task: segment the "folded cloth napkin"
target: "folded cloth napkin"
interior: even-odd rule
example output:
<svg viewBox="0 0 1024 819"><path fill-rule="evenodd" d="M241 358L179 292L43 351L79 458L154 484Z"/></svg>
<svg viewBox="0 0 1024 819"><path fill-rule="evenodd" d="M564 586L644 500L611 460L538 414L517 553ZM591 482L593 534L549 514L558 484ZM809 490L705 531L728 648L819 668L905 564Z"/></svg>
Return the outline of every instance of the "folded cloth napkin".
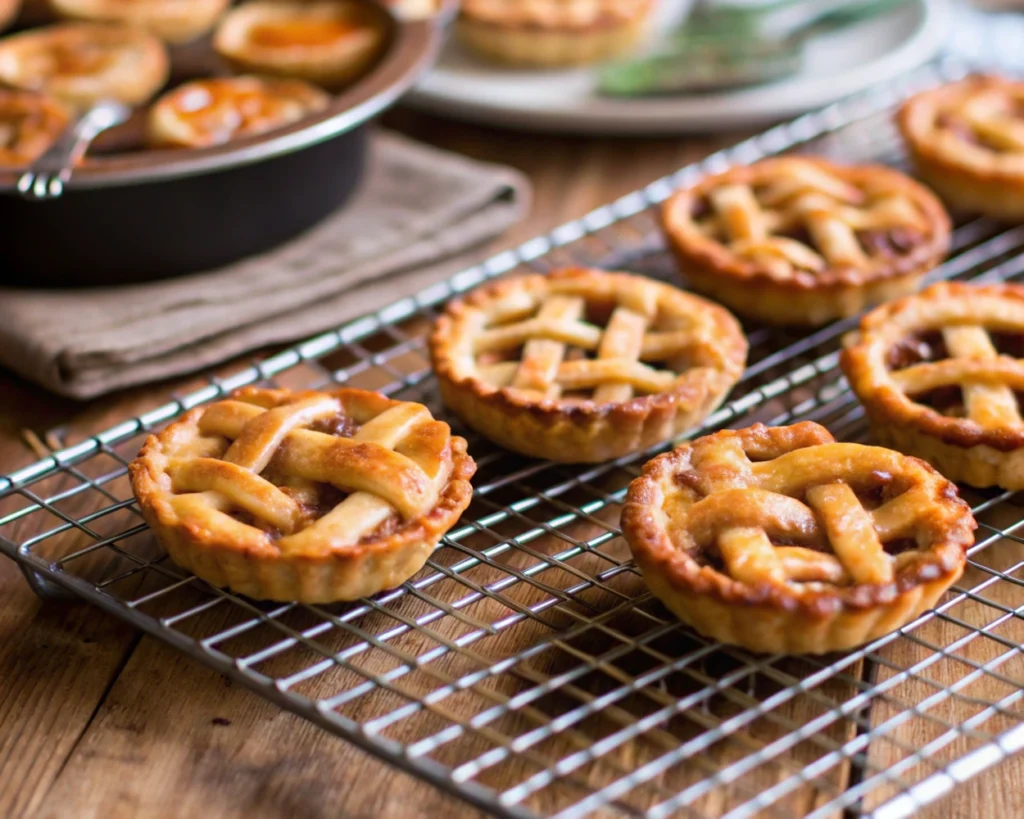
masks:
<svg viewBox="0 0 1024 819"><path fill-rule="evenodd" d="M481 245L517 221L528 207L529 183L516 171L443 152L383 131L374 135L365 181L347 206L300 237L275 250L213 271L149 284L76 291L40 291L0 288L0 362L52 391L77 398L89 398L127 386L194 371L258 347L303 338L375 310L454 273L482 252Z"/></svg>

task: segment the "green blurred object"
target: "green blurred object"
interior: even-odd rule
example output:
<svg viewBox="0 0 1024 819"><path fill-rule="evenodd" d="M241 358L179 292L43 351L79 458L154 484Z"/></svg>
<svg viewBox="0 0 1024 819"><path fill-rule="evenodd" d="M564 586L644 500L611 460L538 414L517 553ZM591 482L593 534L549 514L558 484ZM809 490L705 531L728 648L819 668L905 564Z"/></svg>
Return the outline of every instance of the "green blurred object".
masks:
<svg viewBox="0 0 1024 819"><path fill-rule="evenodd" d="M699 4L679 29L673 32L651 53L639 58L609 64L600 70L598 90L602 93L615 96L647 96L661 94L699 93L769 83L797 73L802 68L804 48L812 37L876 16L902 4L906 0L782 0L778 2L751 4L717 0Z"/></svg>

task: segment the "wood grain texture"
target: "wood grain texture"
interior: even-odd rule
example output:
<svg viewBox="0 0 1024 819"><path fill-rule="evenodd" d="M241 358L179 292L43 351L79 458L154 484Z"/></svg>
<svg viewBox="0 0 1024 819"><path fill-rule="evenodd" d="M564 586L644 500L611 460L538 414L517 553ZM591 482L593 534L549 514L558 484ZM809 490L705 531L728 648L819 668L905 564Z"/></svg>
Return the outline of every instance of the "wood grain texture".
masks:
<svg viewBox="0 0 1024 819"><path fill-rule="evenodd" d="M9 560L0 565L0 816L89 817L393 817L480 816L475 810L283 711L147 636L141 638L117 621L82 603L38 603ZM460 126L399 110L389 115L389 124L428 142L486 160L508 163L525 171L536 186L531 216L497 243L496 249L529 237L596 207L735 139L602 140L538 137ZM82 405L48 396L8 374L0 372L0 473L35 460L18 438L23 426L42 431L61 424L71 442L163 400L170 389L187 389L194 379L181 379ZM637 796L649 804L702 781L709 772L821 714L823 704L802 696L743 734L663 773ZM595 656L610 647L607 634L587 631L564 649L547 651L491 683L443 702L453 715L467 716L573 664L573 651ZM593 783L632 769L751 702L740 693L708 710L683 714L579 773ZM1024 761L1017 758L978 778L922 816L1020 815ZM479 659L459 654L402 679L407 691L415 693L531 643L572 620L569 612L558 612L548 625L530 620L473 645ZM695 805L703 816L716 816L787 776L821 754L820 748L799 746L776 763L755 771L732 790L716 789ZM685 673L637 695L583 727L601 733L706 683ZM500 788L533 772L528 753L492 766L480 780ZM357 672L333 669L299 686L302 693L319 697L353 684ZM552 698L512 722L496 722L493 731L509 733L550 720L566 703ZM495 745L484 732L464 743L448 743L435 756L456 765ZM440 724L429 714L414 714L384 733L399 740L427 736ZM780 803L780 815L800 814L826 801L813 787L800 787ZM224 648L243 657L275 637L261 628ZM347 705L346 715L358 718L396 704L384 694ZM215 608L181 626L196 633L222 628L224 613ZM578 748L587 736L570 731L536 750L561 754ZM379 651L363 655L356 666L367 674L393 667L394 659ZM584 702L605 684L594 678L564 691L566 702ZM824 793L843 789L850 771L840 765L820 777ZM501 603L484 600L466 614L489 623L502 613ZM628 657L606 670L611 681L638 672L640 660ZM851 681L836 680L822 690L829 699L841 701L855 691ZM565 806L565 797L545 789L533 804L546 812ZM827 732L825 741L840 744L852 738L852 724L840 722ZM932 738L921 726L908 725L893 739L908 742ZM436 630L448 639L465 631L466 624L447 617ZM431 590L437 599L450 600L466 589L451 581ZM278 673L310 659L297 653L273 659ZM911 645L900 642L890 658L897 666L913 661ZM880 770L899 757L881 745L870 759ZM394 644L413 655L424 648L417 634ZM539 553L552 553L561 547L552 538L532 544ZM352 637L339 632L323 638L334 651ZM571 562L580 572L594 572L594 555ZM982 681L971 694L992 694L1000 681ZM535 591L526 586L509 596L526 605ZM934 671L945 684L959 673L952 665ZM484 583L502 570L484 567L472 576ZM799 661L779 667L781 676L801 673ZM870 715L874 726L892 715L879 707ZM727 663L699 672L719 676L731 670ZM514 570L525 558L519 552L503 559ZM399 609L413 616L420 610L412 600ZM550 576L553 586L565 586L569 578ZM598 532L584 527L575 531L579 538ZM626 629L631 622L626 615L615 623ZM457 557L438 553L441 564ZM901 697L920 693L904 687Z"/></svg>

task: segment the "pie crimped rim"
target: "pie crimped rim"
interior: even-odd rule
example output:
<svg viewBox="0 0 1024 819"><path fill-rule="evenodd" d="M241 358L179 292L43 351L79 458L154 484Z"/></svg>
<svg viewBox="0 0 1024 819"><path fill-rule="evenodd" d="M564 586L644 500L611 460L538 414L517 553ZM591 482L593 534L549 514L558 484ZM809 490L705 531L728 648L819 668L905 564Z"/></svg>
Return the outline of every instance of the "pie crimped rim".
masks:
<svg viewBox="0 0 1024 819"><path fill-rule="evenodd" d="M950 242L950 220L938 199L920 184L891 168L874 165L840 165L818 157L774 157L705 177L670 196L662 206L661 219L669 244L694 287L755 318L782 323L820 323L857 312L865 306L915 289L920 277L945 256ZM876 247L867 246L867 237L874 234ZM895 242L896 231L902 231L900 243Z"/></svg>
<svg viewBox="0 0 1024 819"><path fill-rule="evenodd" d="M469 425L501 445L523 454L566 462L596 462L625 455L678 435L717 407L742 374L748 346L737 321L726 309L664 283L633 274L569 267L549 274L515 276L486 284L446 306L428 341L443 402ZM658 369L643 361L677 365L679 369ZM587 314L604 318L604 328L590 322Z"/></svg>
<svg viewBox="0 0 1024 819"><path fill-rule="evenodd" d="M898 125L917 173L953 206L1003 218L1024 217L1024 117L1024 82L993 75L975 75L916 94L904 103L897 114Z"/></svg>
<svg viewBox="0 0 1024 819"><path fill-rule="evenodd" d="M448 425L433 418L425 406L358 389L341 388L328 392L276 390L248 387L233 393L226 399L191 411L148 440L129 468L132 486L144 517L175 562L213 585L227 587L254 598L307 602L327 602L360 598L400 584L420 569L443 534L455 524L473 494L469 481L476 468L462 438L451 435Z"/></svg>
<svg viewBox="0 0 1024 819"><path fill-rule="evenodd" d="M708 637L754 650L787 653L821 653L852 648L901 627L927 609L962 574L976 522L954 486L924 461L878 447L836 442L824 427L809 421L786 427L753 426L742 430L726 430L685 444L650 461L629 488L622 516L622 530L649 587L677 616ZM884 543L912 540L915 546L893 556L884 551ZM709 560L698 560L710 550L718 550L721 569ZM862 496L877 495L877 505L867 509Z"/></svg>
<svg viewBox="0 0 1024 819"><path fill-rule="evenodd" d="M858 332L847 337L840 362L855 394L863 404L877 436L936 464L949 477L979 486L997 484L1006 488L1024 488L1024 436L1024 422L1015 392L1024 390L1024 359L999 353L990 337L992 332L1024 336L1024 286L1012 284L976 285L957 282L936 283L918 294L878 307L862 319ZM901 367L890 366L892 356L900 354L900 345L923 344L920 334L940 334L947 356L934 361L922 359ZM966 417L946 414L913 398L941 388L958 388Z"/></svg>

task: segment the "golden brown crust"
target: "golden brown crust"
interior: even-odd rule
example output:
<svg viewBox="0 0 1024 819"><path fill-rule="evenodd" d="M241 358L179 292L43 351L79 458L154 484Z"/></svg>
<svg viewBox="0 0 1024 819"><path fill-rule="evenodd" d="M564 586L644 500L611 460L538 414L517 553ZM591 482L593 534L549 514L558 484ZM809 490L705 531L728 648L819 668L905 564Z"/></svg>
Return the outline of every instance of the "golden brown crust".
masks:
<svg viewBox="0 0 1024 819"><path fill-rule="evenodd" d="M69 120L68 112L60 103L44 95L16 90L0 90L0 163L2 167L22 167L32 162L44 153L64 130Z"/></svg>
<svg viewBox="0 0 1024 819"><path fill-rule="evenodd" d="M168 42L183 43L192 40L209 31L228 7L230 0L52 0L52 5L60 16L78 20L124 24L146 30Z"/></svg>
<svg viewBox="0 0 1024 819"><path fill-rule="evenodd" d="M661 220L669 245L695 290L709 294L746 316L771 323L816 325L853 314L871 304L915 290L924 274L945 256L950 242L950 221L941 204L930 192L898 171L875 165L843 166L813 157L782 157L736 167L706 178L670 197L662 207ZM868 246L868 235L877 247ZM891 237L899 232L899 243Z"/></svg>
<svg viewBox="0 0 1024 819"><path fill-rule="evenodd" d="M278 0L254 0L230 11L222 20L214 36L214 48L239 70L273 76L301 79L329 89L341 88L364 74L379 55L385 43L384 18L364 3L351 0L312 0L303 4Z"/></svg>
<svg viewBox="0 0 1024 819"><path fill-rule="evenodd" d="M178 86L158 99L149 110L147 128L147 142L154 147L202 147L224 143L237 138L261 133L284 126L326 107L330 101L329 94L316 87L298 80L250 77L229 77L197 80Z"/></svg>
<svg viewBox="0 0 1024 819"><path fill-rule="evenodd" d="M599 462L642 450L682 433L717 407L743 372L747 343L735 319L724 309L663 283L628 274L573 268L548 274L508 278L480 287L461 300L451 302L437 322L428 343L443 402L467 424L503 446L523 454L565 462ZM635 394L622 401L603 401L585 397L563 398L557 386L550 394L487 382L478 370L473 346L477 337L491 328L496 312L516 303L523 305L522 318L537 310L552 296L582 299L589 309L598 305L605 314L617 306L629 305L650 318L657 310L651 332L658 332L658 321L675 322L692 329L693 337L685 356L690 363L669 375L663 369L658 376L667 380L664 390ZM603 330L588 324L593 335L592 352Z"/></svg>
<svg viewBox="0 0 1024 819"><path fill-rule="evenodd" d="M0 44L0 81L16 88L45 92L71 107L83 108L103 99L115 99L129 105L143 104L165 84L169 73L169 59L165 48L159 39L143 31L125 26L85 23L64 23L32 30L6 37Z"/></svg>
<svg viewBox="0 0 1024 819"><path fill-rule="evenodd" d="M192 410L158 434L150 436L129 469L132 486L144 517L175 562L213 585L227 587L254 598L315 603L357 599L400 584L419 570L445 532L453 526L469 503L473 492L469 482L476 468L462 438L449 435L447 425L433 420L425 432L409 432L410 451L432 449L442 455L439 474L444 483L422 514L403 516L396 528L382 530L380 537L373 531L338 549L330 543L307 544L301 549L283 551L279 540L263 529L212 516L182 514L181 495L176 493L169 469L174 470L183 448L194 447L200 438L199 424L216 404ZM229 401L254 402L268 409L310 400L335 399L349 412L364 415L364 422L395 408L418 407L361 390L342 388L325 393L247 388L231 394ZM387 481L389 466L382 460L376 480ZM361 468L373 470L373 461Z"/></svg>
<svg viewBox="0 0 1024 819"><path fill-rule="evenodd" d="M22 8L22 0L0 0L0 30L6 29L14 22Z"/></svg>
<svg viewBox="0 0 1024 819"><path fill-rule="evenodd" d="M1018 131L1019 115L1024 98L1024 82L988 75L977 75L915 95L902 105L897 115L897 122L916 173L956 209L1012 220L1024 218L1024 144Z"/></svg>
<svg viewBox="0 0 1024 819"><path fill-rule="evenodd" d="M980 486L999 485L1009 489L1024 488L1024 428L1014 393L1024 389L1024 361L997 351L988 340L990 332L1024 336L1024 286L1011 284L979 285L951 282L936 284L916 295L881 306L863 318L858 333L847 338L840 365L865 408L875 432L893 445L938 465L948 477ZM893 356L923 335L966 331L981 336L981 348L959 356L953 351L933 362L930 355L910 366L891 366ZM914 399L918 392L926 393L941 388L955 388L966 406L960 408L967 417L944 413ZM989 392L980 395L970 404L963 395L980 378ZM994 405L1002 414L991 411Z"/></svg>
<svg viewBox="0 0 1024 819"><path fill-rule="evenodd" d="M716 433L653 459L629 488L622 516L622 530L650 588L676 615L710 638L762 652L819 653L853 648L900 627L926 609L961 575L976 524L967 505L958 498L955 487L925 463L887 450L853 444L837 444L824 427L808 422L784 428L753 427ZM890 573L884 582L860 583L851 580L803 582L790 579L747 582L732 578L728 562L721 570L711 561L698 559L732 528L755 525L772 539L771 551L785 526L788 552L808 542L808 557L837 562L820 551L827 545L837 548L828 516L807 507L809 490L826 488L833 481L842 488L885 492L891 486L900 493L887 502L897 504L913 492L912 519L901 517L899 526L884 534L914 541L916 546L881 564ZM712 503L712 519L698 524L712 529L695 539L696 511ZM745 489L729 489L728 472L752 468L754 475L735 481ZM728 459L737 444L749 459L744 466ZM847 573L858 550L840 560ZM798 527L799 511L812 520ZM841 516L835 517L841 527L851 525ZM870 521L871 511L860 511Z"/></svg>
<svg viewBox="0 0 1024 819"><path fill-rule="evenodd" d="M551 67L588 64L628 51L644 33L652 6L650 0L604 0L600 2L582 2L578 0L540 0L524 3L517 0L471 0L462 4L461 13L456 25L456 32L461 41L479 55L501 63L526 66Z"/></svg>

